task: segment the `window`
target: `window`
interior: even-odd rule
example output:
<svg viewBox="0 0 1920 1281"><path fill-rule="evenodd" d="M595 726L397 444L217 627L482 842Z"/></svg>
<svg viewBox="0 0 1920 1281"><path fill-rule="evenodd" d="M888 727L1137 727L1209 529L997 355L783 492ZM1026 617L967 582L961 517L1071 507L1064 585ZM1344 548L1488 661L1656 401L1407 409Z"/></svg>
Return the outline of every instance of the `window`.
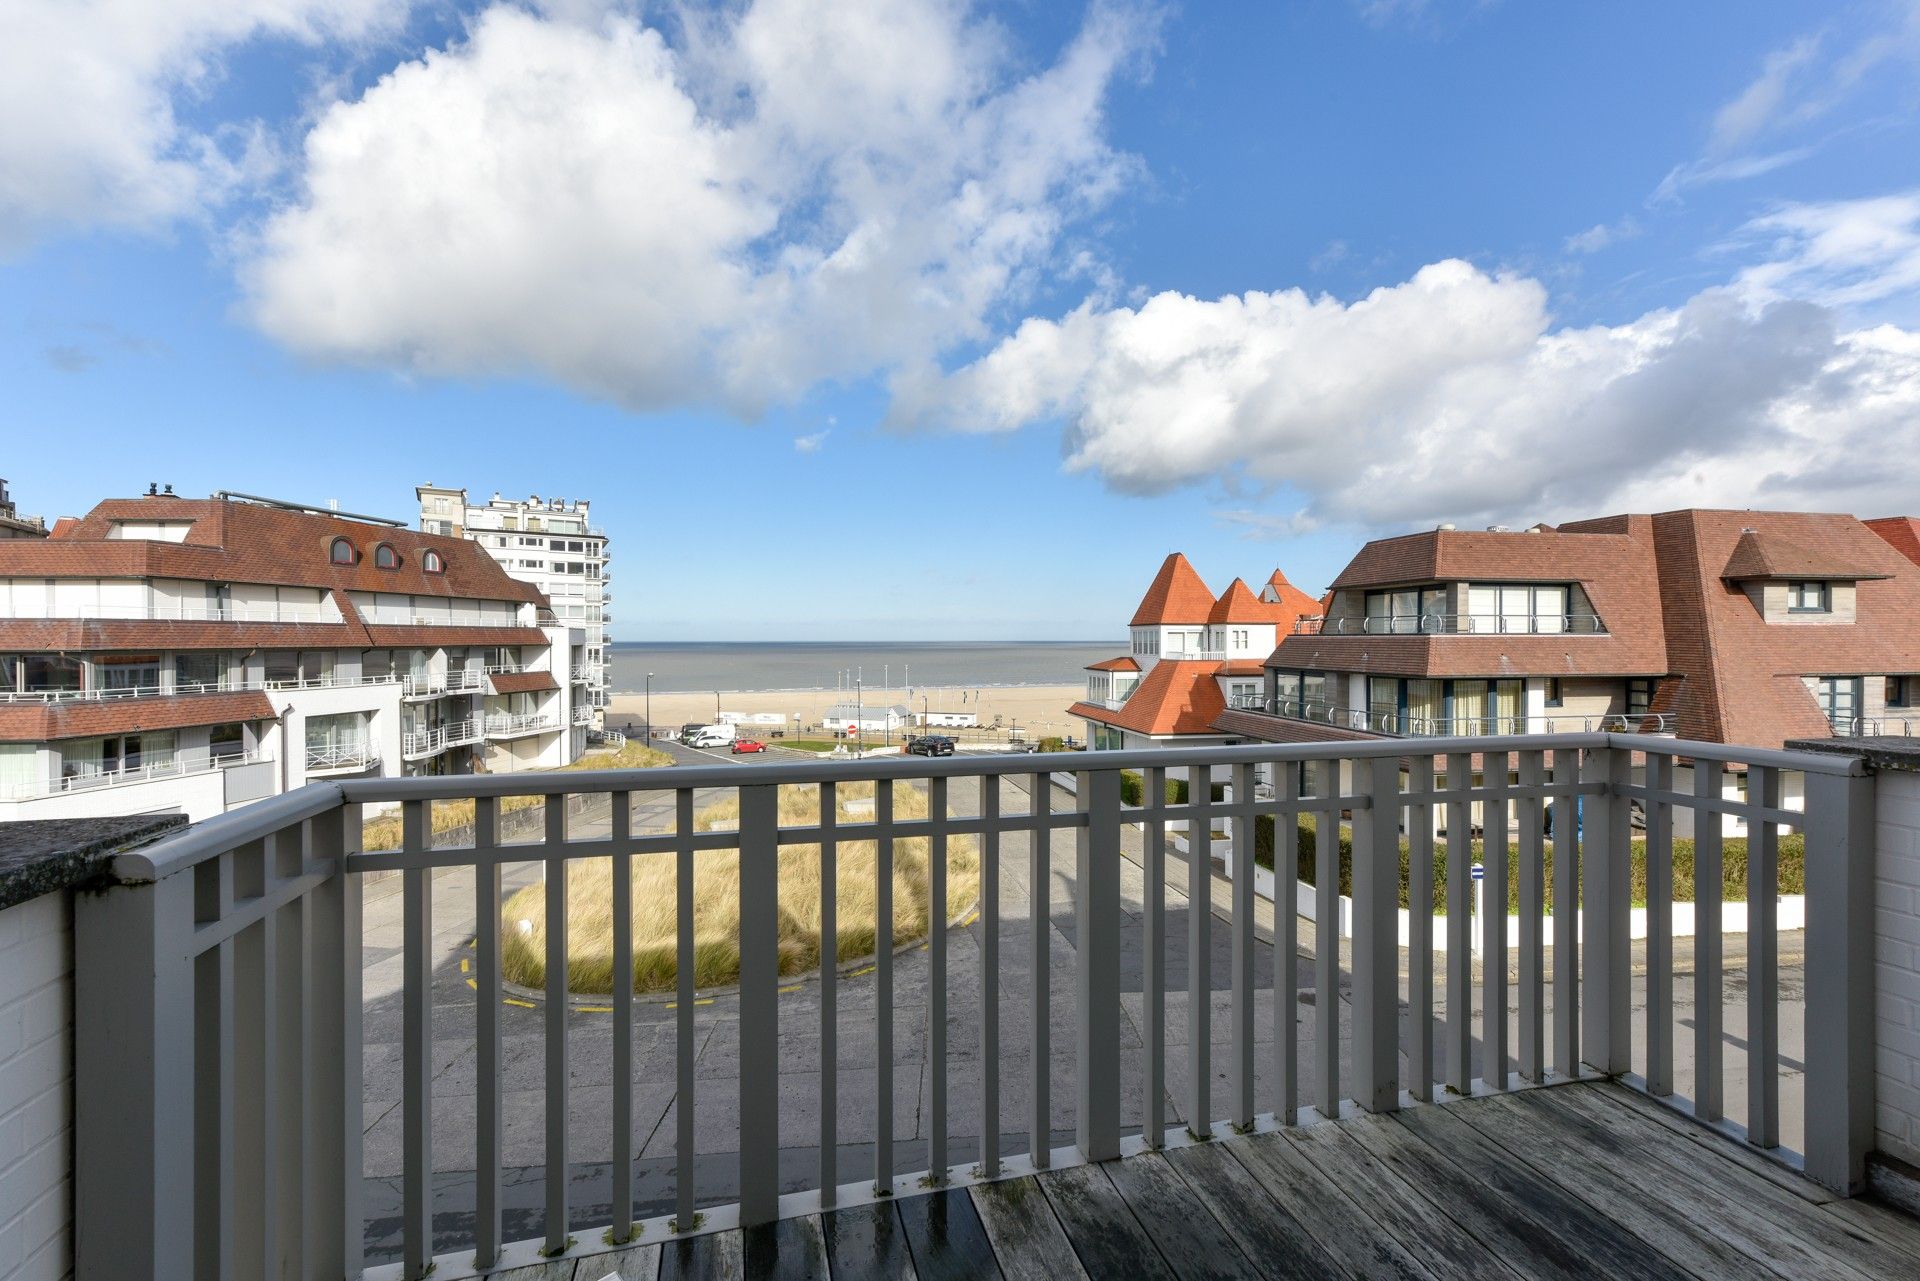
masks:
<svg viewBox="0 0 1920 1281"><path fill-rule="evenodd" d="M77 691L83 689L83 666L80 660L62 655L28 655L22 659L23 677L22 687L26 692Z"/></svg>
<svg viewBox="0 0 1920 1281"><path fill-rule="evenodd" d="M1547 678L1544 701L1546 706L1558 708L1564 706L1563 692L1560 678Z"/></svg>
<svg viewBox="0 0 1920 1281"><path fill-rule="evenodd" d="M1473 584L1468 587L1468 616L1460 630L1478 633L1516 634L1556 634L1568 631L1598 631L1591 619L1570 614L1571 588L1564 584Z"/></svg>
<svg viewBox="0 0 1920 1281"><path fill-rule="evenodd" d="M1816 695L1822 711L1836 734L1849 735L1860 732L1861 679L1849 677L1823 677L1816 680Z"/></svg>
<svg viewBox="0 0 1920 1281"><path fill-rule="evenodd" d="M393 656L391 650L367 650L362 652L361 670L363 680L383 680L394 676Z"/></svg>
<svg viewBox="0 0 1920 1281"><path fill-rule="evenodd" d="M244 726L238 723L210 726L208 754L210 759L217 762L242 757L246 751Z"/></svg>
<svg viewBox="0 0 1920 1281"><path fill-rule="evenodd" d="M307 651L273 650L264 652L264 679L270 682L301 683L309 684L318 683L332 675L332 651Z"/></svg>
<svg viewBox="0 0 1920 1281"><path fill-rule="evenodd" d="M1788 583L1788 608L1791 613L1831 613L1831 601L1830 584L1823 581L1802 581Z"/></svg>
<svg viewBox="0 0 1920 1281"><path fill-rule="evenodd" d="M377 568L385 570L396 570L399 565L399 556L392 546L382 542L376 546L374 554L374 562Z"/></svg>
<svg viewBox="0 0 1920 1281"><path fill-rule="evenodd" d="M96 686L102 690L117 691L157 690L159 683L160 664L158 655L118 655L101 661L98 666Z"/></svg>
<svg viewBox="0 0 1920 1281"><path fill-rule="evenodd" d="M1645 677L1627 681L1626 700L1626 711L1629 717L1643 717L1649 714L1652 691L1652 680Z"/></svg>
<svg viewBox="0 0 1920 1281"><path fill-rule="evenodd" d="M223 655L209 652L188 652L174 655L174 681L176 692L194 692L217 688L223 683L225 663Z"/></svg>
<svg viewBox="0 0 1920 1281"><path fill-rule="evenodd" d="M1904 707L1910 704L1910 696L1916 685L1915 679L1907 676L1888 676L1885 680L1885 703L1889 706Z"/></svg>
<svg viewBox="0 0 1920 1281"><path fill-rule="evenodd" d="M421 565L423 572L431 574L439 574L444 572L444 561L440 554L433 550L428 550L422 554Z"/></svg>
<svg viewBox="0 0 1920 1281"><path fill-rule="evenodd" d="M329 555L331 563L335 565L352 565L357 562L358 556L353 544L347 539L343 537L337 537L331 543Z"/></svg>

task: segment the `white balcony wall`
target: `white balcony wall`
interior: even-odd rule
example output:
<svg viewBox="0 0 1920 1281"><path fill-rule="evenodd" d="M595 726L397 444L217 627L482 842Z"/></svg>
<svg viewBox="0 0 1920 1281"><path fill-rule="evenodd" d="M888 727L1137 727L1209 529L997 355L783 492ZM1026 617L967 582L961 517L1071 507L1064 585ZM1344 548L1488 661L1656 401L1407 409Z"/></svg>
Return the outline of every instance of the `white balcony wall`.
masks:
<svg viewBox="0 0 1920 1281"><path fill-rule="evenodd" d="M396 684L279 691L270 694L276 712L293 709L282 718L281 726L269 732L271 754L285 759L285 777L288 788L297 788L309 781L306 770L306 720L310 717L330 716L358 712L370 712L368 740L378 759L377 775L387 777L402 775L400 687Z"/></svg>
<svg viewBox="0 0 1920 1281"><path fill-rule="evenodd" d="M72 1031L72 943L70 894L50 894L0 910L0 1027L7 1031L0 1043L0 1133L9 1136L4 1149L6 1197L0 1207L0 1273L13 1281L53 1281L68 1275L71 1267Z"/></svg>

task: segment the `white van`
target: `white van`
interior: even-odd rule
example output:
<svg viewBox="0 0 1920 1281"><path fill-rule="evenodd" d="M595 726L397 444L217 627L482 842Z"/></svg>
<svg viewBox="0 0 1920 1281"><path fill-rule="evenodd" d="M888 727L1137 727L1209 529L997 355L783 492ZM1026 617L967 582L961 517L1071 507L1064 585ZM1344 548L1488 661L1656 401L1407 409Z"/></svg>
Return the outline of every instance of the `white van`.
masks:
<svg viewBox="0 0 1920 1281"><path fill-rule="evenodd" d="M736 727L728 722L703 726L694 731L683 740L686 746L697 748L710 748L728 746L736 739Z"/></svg>

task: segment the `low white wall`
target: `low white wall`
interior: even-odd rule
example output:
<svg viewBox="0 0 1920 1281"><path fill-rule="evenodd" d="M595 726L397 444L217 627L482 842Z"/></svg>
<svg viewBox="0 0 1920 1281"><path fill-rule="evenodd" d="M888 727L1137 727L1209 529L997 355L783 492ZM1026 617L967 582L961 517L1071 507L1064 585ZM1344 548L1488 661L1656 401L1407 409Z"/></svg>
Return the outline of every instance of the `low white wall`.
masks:
<svg viewBox="0 0 1920 1281"><path fill-rule="evenodd" d="M0 911L0 1281L54 1281L71 1271L72 948L69 895L53 893Z"/></svg>

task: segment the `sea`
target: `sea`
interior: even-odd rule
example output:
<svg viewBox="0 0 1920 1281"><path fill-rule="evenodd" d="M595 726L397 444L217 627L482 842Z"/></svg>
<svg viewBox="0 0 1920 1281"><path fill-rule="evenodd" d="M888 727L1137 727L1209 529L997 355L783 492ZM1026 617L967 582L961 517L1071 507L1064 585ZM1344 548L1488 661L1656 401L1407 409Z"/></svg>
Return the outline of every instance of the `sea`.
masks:
<svg viewBox="0 0 1920 1281"><path fill-rule="evenodd" d="M1126 652L1126 640L1111 641L971 642L812 642L766 643L693 642L675 643L616 642L611 645L611 686L613 693L641 693L651 671L653 692L849 689L856 678L870 687L986 687L1079 684L1087 664Z"/></svg>

